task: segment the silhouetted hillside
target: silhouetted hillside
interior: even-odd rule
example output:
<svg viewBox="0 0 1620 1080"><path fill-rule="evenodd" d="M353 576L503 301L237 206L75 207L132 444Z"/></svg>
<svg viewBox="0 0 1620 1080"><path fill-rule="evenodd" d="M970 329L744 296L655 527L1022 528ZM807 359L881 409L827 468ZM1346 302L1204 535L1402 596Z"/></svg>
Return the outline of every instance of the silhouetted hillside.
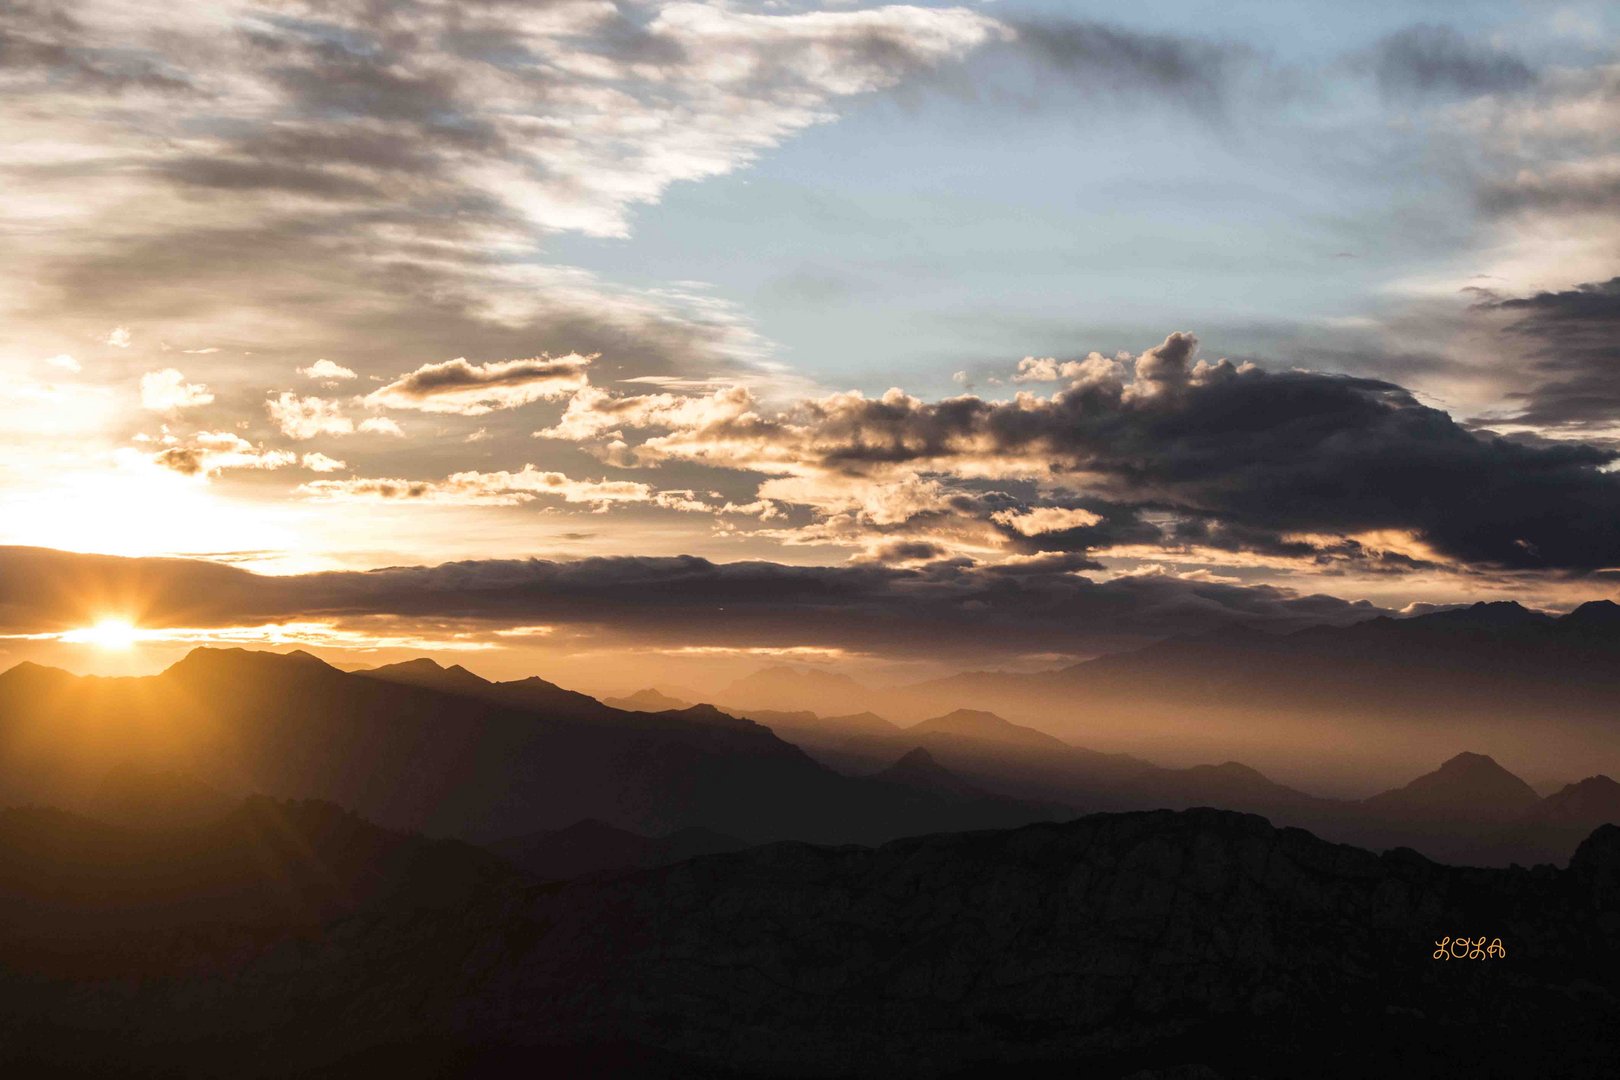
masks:
<svg viewBox="0 0 1620 1080"><path fill-rule="evenodd" d="M941 766L925 748L919 747L902 756L898 761L874 775L874 779L915 789L942 793L959 798L975 798L985 796L984 792Z"/></svg>
<svg viewBox="0 0 1620 1080"><path fill-rule="evenodd" d="M221 791L328 799L352 807L387 826L483 840L560 827L590 817L650 835L696 825L747 839L873 840L934 829L1001 826L1032 818L1011 801L986 818L972 807L832 772L762 726L707 707L651 714L621 712L537 678L488 684L421 664L406 666L410 682L395 681L388 670L346 674L308 655L198 649L159 676L97 680L24 663L0 676L0 802L48 802L87 810L113 768L182 772Z"/></svg>
<svg viewBox="0 0 1620 1080"><path fill-rule="evenodd" d="M1363 807L1375 817L1399 822L1419 820L1434 823L1507 821L1525 816L1541 801L1530 786L1486 755L1464 752L1443 763L1436 771L1419 777L1401 788L1379 794L1364 800Z"/></svg>
<svg viewBox="0 0 1620 1080"><path fill-rule="evenodd" d="M684 709L692 706L696 702L671 696L653 688L645 688L629 696L603 698L602 703L611 707L626 711L645 712L658 712Z"/></svg>
<svg viewBox="0 0 1620 1080"><path fill-rule="evenodd" d="M0 949L12 963L52 971L60 961L106 976L124 962L161 965L162 958L146 955L140 946L157 934L209 926L228 933L315 926L384 902L418 908L463 906L512 877L512 871L490 854L456 841L434 841L382 829L331 803L251 798L208 823L157 830L124 828L53 808L27 807L0 810Z"/></svg>
<svg viewBox="0 0 1620 1080"><path fill-rule="evenodd" d="M1599 828L1565 871L1456 869L1399 850L1379 856L1243 815L1202 810L1091 816L1068 823L900 840L876 849L778 844L668 866L519 891L498 883L456 905L384 902L295 936L240 938L224 952L201 929L129 934L121 947L172 958L139 982L35 976L0 962L0 1004L12 1025L0 1063L15 1070L261 1077L295 1075L532 1075L537 1067L590 1075L926 1077L960 1076L1282 1078L1605 1076L1619 1053L1620 828ZM1437 942L1478 937L1479 958L1436 959ZM323 859L344 880L343 853L326 846ZM1506 956L1482 955L1497 940Z"/></svg>
<svg viewBox="0 0 1620 1080"><path fill-rule="evenodd" d="M494 684L459 665L453 665L447 668L428 658L419 658L414 660L370 668L355 672L369 678L461 693L485 691Z"/></svg>
<svg viewBox="0 0 1620 1080"><path fill-rule="evenodd" d="M489 849L533 879L542 881L563 880L604 871L656 867L704 855L738 850L748 845L740 839L697 827L682 829L660 837L649 837L587 819L560 830L546 831L491 843Z"/></svg>

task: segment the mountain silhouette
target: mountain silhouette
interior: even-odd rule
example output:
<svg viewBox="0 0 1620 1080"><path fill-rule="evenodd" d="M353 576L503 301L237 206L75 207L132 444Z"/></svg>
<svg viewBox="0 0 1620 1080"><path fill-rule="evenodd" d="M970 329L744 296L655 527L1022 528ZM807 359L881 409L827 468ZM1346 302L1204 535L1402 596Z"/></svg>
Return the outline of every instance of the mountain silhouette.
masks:
<svg viewBox="0 0 1620 1080"><path fill-rule="evenodd" d="M155 830L124 828L54 808L28 807L0 810L0 922L13 957L26 953L45 967L102 949L121 935L145 935L187 926L284 928L319 924L382 903L406 903L414 907L459 905L513 875L496 857L464 843L428 840L383 829L331 803L251 797L209 823Z"/></svg>
<svg viewBox="0 0 1620 1080"><path fill-rule="evenodd" d="M418 683L441 677L422 664L410 668L411 683L396 681L386 672L344 673L308 655L199 648L158 676L117 679L82 678L25 663L0 676L0 802L42 802L86 810L115 765L183 772L226 793L324 799L347 805L388 827L485 840L561 827L589 817L652 836L695 825L747 840L795 838L835 841L872 840L932 829L1001 825L1032 818L1027 805L1011 800L984 818L972 807L834 772L760 725L705 706L654 714L621 712L539 678L473 685L464 694Z"/></svg>
<svg viewBox="0 0 1620 1080"><path fill-rule="evenodd" d="M614 827L606 823L588 819L559 830L544 831L488 844L489 849L536 881L564 880L598 872L666 865L698 856L738 850L747 846L741 839L695 827L678 830L662 837L649 837Z"/></svg>
<svg viewBox="0 0 1620 1080"><path fill-rule="evenodd" d="M940 737L969 739L1025 749L1052 750L1066 750L1071 748L1060 739L1032 728L1014 724L991 712L971 709L958 709L949 713L922 721L904 730L908 738Z"/></svg>
<svg viewBox="0 0 1620 1080"><path fill-rule="evenodd" d="M1543 800L1528 814L1529 820L1554 824L1569 824L1589 832L1601 824L1620 821L1620 783L1605 775L1597 775L1566 786Z"/></svg>
<svg viewBox="0 0 1620 1080"><path fill-rule="evenodd" d="M18 1075L281 1075L520 1076L544 1067L587 1075L928 1077L1005 1075L1133 1077L1604 1076L1619 1052L1620 828L1604 826L1585 839L1567 870L1452 868L1401 850L1378 855L1245 815L1209 810L1105 814L1008 830L919 836L873 848L772 844L664 866L523 888L482 852L388 834L331 808L264 802L211 839L153 866L118 854L138 835L43 810L0 814L0 890L12 915L45 898L64 901L30 927L47 938L0 934L0 1007L9 1020L0 1062ZM116 861L117 873L78 880L79 854ZM1435 959L1459 937L1480 938L1478 958ZM184 901L220 887L232 901L221 909ZM121 932L75 939L110 911ZM342 885L383 883L352 902ZM109 902L97 886L137 882ZM222 909L249 921L235 929L217 919ZM187 868L172 884L153 884L181 863Z"/></svg>
<svg viewBox="0 0 1620 1080"><path fill-rule="evenodd" d="M424 658L365 669L356 673L369 678L454 692L482 692L494 684L457 664L446 668L430 658Z"/></svg>
<svg viewBox="0 0 1620 1080"><path fill-rule="evenodd" d="M978 798L986 795L982 790L963 780L939 764L925 748L917 747L883 770L874 775L874 779L919 790L938 792L957 798Z"/></svg>
<svg viewBox="0 0 1620 1080"><path fill-rule="evenodd" d="M1600 600L1555 617L1506 601L1406 618L1381 617L1342 627L1321 626L1279 635L1240 627L1176 639L1039 673L971 672L868 695L869 706L891 717L923 717L954 708L986 709L1082 745L1111 751L1167 741L1184 753L1245 761L1268 772L1286 768L1349 788L1386 784L1410 762L1472 744L1498 756L1535 759L1538 773L1573 773L1620 759L1606 732L1620 687L1620 607Z"/></svg>
<svg viewBox="0 0 1620 1080"><path fill-rule="evenodd" d="M1374 815L1404 821L1505 821L1523 817L1542 801L1530 786L1486 755L1464 752L1448 760L1433 772L1421 776L1400 788L1367 798L1362 805Z"/></svg>
<svg viewBox="0 0 1620 1080"><path fill-rule="evenodd" d="M658 712L679 710L691 707L695 702L671 696L653 688L645 688L633 694L622 697L611 697L602 699L603 704L625 711L634 712Z"/></svg>
<svg viewBox="0 0 1620 1080"><path fill-rule="evenodd" d="M83 678L25 663L0 676L0 803L51 803L118 823L205 821L221 798L255 793L336 801L388 827L485 842L556 831L588 818L649 838L695 826L749 843L786 839L863 843L938 829L999 827L1087 812L1210 806L1255 813L1335 839L1379 848L1405 846L1444 860L1487 864L1565 862L1584 832L1612 816L1602 798L1583 794L1579 804L1592 809L1561 824L1528 786L1483 754L1459 754L1430 776L1361 801L1318 797L1274 781L1243 762L1173 768L1078 747L982 710L955 710L902 730L873 715L791 717L798 730L844 726L855 734L806 752L763 724L707 705L653 713L619 711L538 678L495 684L427 665L408 665L408 683L377 672L344 673L308 655L201 649L157 676L129 679ZM925 776L876 776L919 748L943 775ZM559 704L556 711L512 703L530 697ZM466 692L419 684L447 678Z"/></svg>
<svg viewBox="0 0 1620 1080"><path fill-rule="evenodd" d="M237 807L237 800L186 773L174 770L146 768L126 762L110 769L92 795L87 806L87 814L99 820L128 828L151 830L165 830L213 823Z"/></svg>

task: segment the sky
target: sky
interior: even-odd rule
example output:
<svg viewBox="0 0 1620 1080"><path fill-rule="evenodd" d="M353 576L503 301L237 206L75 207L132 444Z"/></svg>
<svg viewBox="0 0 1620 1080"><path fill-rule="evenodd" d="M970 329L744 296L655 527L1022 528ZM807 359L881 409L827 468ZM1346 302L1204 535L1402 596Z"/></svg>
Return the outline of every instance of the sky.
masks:
<svg viewBox="0 0 1620 1080"><path fill-rule="evenodd" d="M0 18L0 546L0 649L91 670L149 666L199 642L304 644L364 663L402 651L467 652L498 672L557 662L623 690L626 648L664 674L715 674L776 659L880 665L891 675L942 666L1035 667L1236 621L1278 629L1509 597L1555 610L1614 592L1620 560L1620 16L1601 3L736 3L545 0L150 3L145 0L20 0ZM36 572L79 582L78 595L34 588ZM94 560L200 558L209 566Z"/></svg>

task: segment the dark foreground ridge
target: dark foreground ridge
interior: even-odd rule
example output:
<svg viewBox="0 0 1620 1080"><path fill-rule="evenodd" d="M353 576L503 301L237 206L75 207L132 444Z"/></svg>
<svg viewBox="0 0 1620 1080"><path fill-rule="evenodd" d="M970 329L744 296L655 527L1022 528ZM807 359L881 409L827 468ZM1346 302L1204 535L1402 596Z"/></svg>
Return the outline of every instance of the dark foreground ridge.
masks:
<svg viewBox="0 0 1620 1080"><path fill-rule="evenodd" d="M261 812L192 834L189 844L269 842L284 860L306 848L333 884L318 908L338 914L312 924L308 904L278 928L267 906L243 926L186 926L74 897L72 879L53 885L56 906L91 905L79 931L52 919L47 938L0 937L0 1011L10 1026L0 1064L87 1075L1097 1076L1128 1077L1602 1076L1619 1053L1620 828L1605 825L1584 842L1568 869L1458 869L1398 850L1378 856L1246 815L1210 810L1098 814L1066 823L898 840L878 848L776 844L650 869L533 887L460 846L436 848L430 865L417 840L318 812ZM43 843L26 814L10 818L1 884L13 893L64 845L116 842L105 825L53 814ZM353 894L346 851L363 852L368 866L397 866L398 898ZM191 857L210 890L258 882L259 860ZM1436 941L1449 935L1501 939L1506 958L1435 960ZM117 940L74 946L109 917L119 921ZM128 895L151 897L132 859L121 872ZM78 974L104 948L103 977ZM425 894L415 868L430 866L436 887ZM324 838L301 849L302 831L314 826ZM477 888L450 888L455 875L468 875ZM389 845L419 853L402 862Z"/></svg>

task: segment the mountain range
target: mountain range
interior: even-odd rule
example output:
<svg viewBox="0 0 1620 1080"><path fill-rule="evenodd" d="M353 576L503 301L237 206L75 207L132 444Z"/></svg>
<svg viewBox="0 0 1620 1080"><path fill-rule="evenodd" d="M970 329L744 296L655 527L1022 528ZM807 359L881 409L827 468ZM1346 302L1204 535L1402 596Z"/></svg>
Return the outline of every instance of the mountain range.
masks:
<svg viewBox="0 0 1620 1080"><path fill-rule="evenodd" d="M1375 847L1410 846L1436 858L1484 864L1563 862L1580 839L1599 825L1620 820L1620 785L1602 774L1557 789L1544 798L1488 755L1464 751L1406 784L1362 799L1322 797L1273 781L1258 770L1236 761L1169 769L1135 757L1088 750L983 710L960 709L905 727L869 713L823 719L811 712L754 711L747 714L834 768L855 772L883 768L885 761L949 775L951 784L1014 798L1043 799L1081 811L1211 806L1262 814L1276 822L1304 827L1338 840ZM646 691L638 700L667 700L659 691Z"/></svg>
<svg viewBox="0 0 1620 1080"><path fill-rule="evenodd" d="M654 693L638 695L639 703L682 706L649 712L619 710L537 677L499 683L424 659L355 672L340 671L307 654L199 649L158 676L128 679L82 678L24 663L0 675L0 804L56 804L114 820L197 821L224 799L253 794L326 800L352 808L384 826L482 842L528 843L531 855L519 859L535 877L570 876L579 869L640 866L705 850L676 843L661 849L649 839L690 830L730 847L785 839L867 843L930 830L1003 827L1088 812L1212 806L1254 813L1331 838L1378 848L1406 846L1445 860L1486 864L1564 862L1591 828L1620 818L1620 785L1599 774L1543 798L1486 754L1463 753L1408 784L1364 799L1326 798L1279 783L1239 761L1170 769L1130 755L1098 753L984 710L955 709L904 727L867 712L824 719L810 712L739 714ZM597 856L569 855L569 832L587 820L637 839L600 843ZM1512 613L1492 609L1477 614L1519 626ZM1522 623L1544 632L1565 622L1538 618Z"/></svg>
<svg viewBox="0 0 1620 1080"><path fill-rule="evenodd" d="M476 848L385 831L327 804L248 800L208 829L168 832L163 842L55 810L0 813L1 1066L9 1075L518 1077L544 1073L646 1077L895 1077L1092 1076L1117 1080L1399 1076L1603 1077L1619 1054L1620 828L1605 825L1582 842L1567 870L1444 867L1403 849L1379 855L1215 809L1103 814L1006 830L918 836L874 848L783 843L539 886Z"/></svg>
<svg viewBox="0 0 1620 1080"><path fill-rule="evenodd" d="M1010 797L964 800L834 772L760 725L705 706L651 714L622 712L538 678L494 683L426 660L348 674L307 654L198 649L159 675L136 678L83 678L28 663L0 674L0 805L35 802L90 809L102 798L107 775L127 766L142 772L179 772L227 794L326 799L352 808L385 826L488 841L569 826L587 817L647 835L698 826L747 840L873 841L932 829L1006 826L1053 813Z"/></svg>
<svg viewBox="0 0 1620 1080"><path fill-rule="evenodd" d="M1620 771L1620 744L1614 737L1614 701L1620 698L1620 605L1600 599L1555 617L1510 602L1488 603L1405 618L1380 617L1346 626L1318 626L1285 634L1236 627L1179 638L1042 672L970 672L905 686L873 688L818 669L769 668L716 693L715 703L742 711L872 712L902 725L961 709L989 710L1009 720L1096 750L1186 761L1235 759L1337 793L1385 785L1409 771L1412 760L1441 759L1462 746L1523 763L1538 776Z"/></svg>

